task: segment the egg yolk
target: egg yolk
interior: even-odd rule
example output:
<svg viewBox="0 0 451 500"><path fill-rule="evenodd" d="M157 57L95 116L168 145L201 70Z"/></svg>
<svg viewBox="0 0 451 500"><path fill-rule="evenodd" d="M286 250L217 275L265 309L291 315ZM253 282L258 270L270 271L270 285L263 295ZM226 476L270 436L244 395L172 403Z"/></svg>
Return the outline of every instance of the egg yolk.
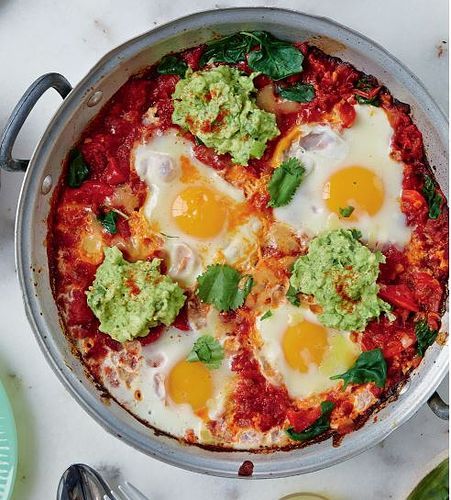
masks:
<svg viewBox="0 0 451 500"><path fill-rule="evenodd" d="M207 367L202 362L191 362L182 360L174 366L169 374L166 387L170 397L176 404L190 404L194 412L205 407L208 400L212 397L213 391L213 385L210 373Z"/></svg>
<svg viewBox="0 0 451 500"><path fill-rule="evenodd" d="M384 201L384 187L381 179L372 171L366 168L359 166L350 166L333 173L323 187L323 196L330 211L340 215L340 210L351 206L355 209L347 219L353 221L357 220L360 213L366 213L371 216L375 215L381 208Z"/></svg>
<svg viewBox="0 0 451 500"><path fill-rule="evenodd" d="M318 366L321 362L328 347L328 339L327 330L321 326L307 321L303 321L294 325L290 326L285 330L282 341L282 347L285 358L290 367L303 373L307 372L311 364Z"/></svg>
<svg viewBox="0 0 451 500"><path fill-rule="evenodd" d="M209 238L217 236L222 230L227 220L228 210L223 198L216 192L208 187L200 186L190 186L180 192L173 202L172 209L172 215L178 227L186 234L199 238Z"/></svg>

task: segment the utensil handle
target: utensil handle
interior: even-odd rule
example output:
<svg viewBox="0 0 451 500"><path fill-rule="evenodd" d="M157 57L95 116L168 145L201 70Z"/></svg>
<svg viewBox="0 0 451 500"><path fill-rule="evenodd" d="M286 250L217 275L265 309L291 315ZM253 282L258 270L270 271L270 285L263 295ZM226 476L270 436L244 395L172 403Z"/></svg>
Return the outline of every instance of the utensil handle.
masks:
<svg viewBox="0 0 451 500"><path fill-rule="evenodd" d="M12 157L12 151L18 135L25 121L38 100L48 89L53 88L60 94L63 99L67 96L72 89L70 84L65 77L58 73L47 73L33 82L23 95L12 112L7 122L0 139L0 168L9 171L25 171L30 160L16 159Z"/></svg>
<svg viewBox="0 0 451 500"><path fill-rule="evenodd" d="M449 420L449 405L443 401L443 400L437 392L434 392L432 396L428 399L428 404L430 408L434 413L438 417L444 420Z"/></svg>

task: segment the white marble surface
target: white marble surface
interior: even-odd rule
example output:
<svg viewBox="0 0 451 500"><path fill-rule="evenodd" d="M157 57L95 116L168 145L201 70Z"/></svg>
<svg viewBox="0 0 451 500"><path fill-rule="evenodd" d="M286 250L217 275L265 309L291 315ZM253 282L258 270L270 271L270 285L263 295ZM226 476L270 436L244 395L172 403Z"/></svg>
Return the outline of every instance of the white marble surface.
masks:
<svg viewBox="0 0 451 500"><path fill-rule="evenodd" d="M0 375L11 398L18 425L20 448L20 463L15 493L15 499L47 500L54 497L59 476L70 463L83 462L102 468L114 479L128 478L153 499L252 499L271 500L296 491L322 492L334 499L402 499L425 465L447 447L447 425L439 420L425 406L411 420L382 443L359 457L318 473L278 480L246 481L207 477L179 470L142 455L109 435L80 408L64 389L43 359L24 315L19 288L14 270L13 245L14 213L22 176L18 174L3 174L0 198ZM75 0L71 2L58 0L0 0L0 62L1 74L0 129L23 90L38 76L49 71L59 71L75 84L104 53L129 38L164 22L195 11L229 6L252 5L282 6L329 17L360 31L384 46L416 72L441 106L447 111L448 85L447 39L448 35L448 0L324 0L320 1L298 0L249 0L245 2L201 0L178 1L156 0ZM28 157L60 100L56 95L48 94L39 103L26 125L16 149L17 156ZM447 383L440 388L447 393Z"/></svg>

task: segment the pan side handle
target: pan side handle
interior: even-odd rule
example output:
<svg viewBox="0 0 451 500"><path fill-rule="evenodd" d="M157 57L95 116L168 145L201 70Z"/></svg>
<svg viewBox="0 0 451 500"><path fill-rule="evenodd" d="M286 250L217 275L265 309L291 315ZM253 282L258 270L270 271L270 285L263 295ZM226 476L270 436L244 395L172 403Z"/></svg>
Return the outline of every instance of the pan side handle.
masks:
<svg viewBox="0 0 451 500"><path fill-rule="evenodd" d="M68 95L72 88L70 84L65 77L58 73L47 73L33 82L23 95L15 107L6 123L5 127L0 138L0 168L9 171L26 171L29 160L13 158L12 153L15 142L20 131L25 121L38 100L48 89L53 88L64 98Z"/></svg>
<svg viewBox="0 0 451 500"><path fill-rule="evenodd" d="M430 408L434 413L438 417L444 420L449 420L449 405L445 403L438 393L434 392L427 402Z"/></svg>

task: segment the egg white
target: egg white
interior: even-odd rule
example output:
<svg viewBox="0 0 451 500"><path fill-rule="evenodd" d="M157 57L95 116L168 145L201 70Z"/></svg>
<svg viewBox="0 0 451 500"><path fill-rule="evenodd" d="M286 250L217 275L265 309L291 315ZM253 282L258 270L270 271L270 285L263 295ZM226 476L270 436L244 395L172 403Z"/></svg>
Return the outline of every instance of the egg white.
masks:
<svg viewBox="0 0 451 500"><path fill-rule="evenodd" d="M276 379L280 376L287 389L290 396L294 398L306 398L316 393L325 391L337 385L338 380L330 380L331 376L343 373L351 367L360 352L359 346L350 339L350 333L327 329L328 337L328 347L319 366L311 364L307 372L303 373L293 368L287 363L282 346L283 335L289 326L299 323L305 319L311 323L320 324L315 314L308 309L296 307L286 302L273 311L271 317L264 319L258 318L256 323L262 342L259 355L263 368L267 363L277 375L271 378Z"/></svg>
<svg viewBox="0 0 451 500"><path fill-rule="evenodd" d="M144 215L149 221L157 224L165 240L164 249L168 252L169 262L168 274L186 287L194 284L197 276L209 265L215 263L225 263L236 266L239 270L246 270L249 266L249 258L258 250L258 233L262 226L258 218L251 216L240 225L231 229L225 224L221 233L212 238L197 238L183 232L175 223L171 214L173 201L184 188L197 184L206 185L221 195L227 197L231 205L244 203L245 199L243 192L229 183L210 167L203 164L194 157L191 143L173 131L154 136L148 142L138 145L134 151L134 165L139 177L148 185L148 194L144 207ZM199 173L201 180L185 183L181 182L182 171L180 157L186 156Z"/></svg>
<svg viewBox="0 0 451 500"><path fill-rule="evenodd" d="M208 326L204 329L189 332L181 331L174 327L169 327L157 341L142 347L140 363L136 368L133 378L126 384L122 379L119 386L110 384L107 377L104 381L105 386L115 398L135 415L155 427L177 437L185 437L187 431L193 431L195 436L203 442L208 434L204 420L195 414L190 404L178 404L172 401L166 387L166 382L173 367L180 361L186 359L193 346L194 342L202 335L208 334L215 336L217 313L213 311L209 315ZM208 417L213 420L217 419L223 413L225 400L231 385L232 375L229 361L225 358L220 367L210 371L213 384L213 394L207 403ZM110 368L117 371L120 366L111 354L103 361L103 370ZM136 400L134 396L136 390L141 391L141 400ZM218 342L222 343L224 339L218 338Z"/></svg>
<svg viewBox="0 0 451 500"><path fill-rule="evenodd" d="M274 209L275 218L290 225L309 237L313 237L324 230L342 227L357 228L362 232L363 238L371 244L393 244L403 248L410 239L411 232L400 209L403 173L403 165L390 157L393 131L384 110L369 105L355 105L356 119L352 126L340 132L326 124L300 125L300 137L294 140L284 154L285 158L295 156L302 162L306 169L305 177L290 203L286 206ZM385 193L383 205L374 216L364 215L356 221L348 221L329 211L323 196L323 187L331 175L344 167L358 165L371 170L382 180Z"/></svg>

